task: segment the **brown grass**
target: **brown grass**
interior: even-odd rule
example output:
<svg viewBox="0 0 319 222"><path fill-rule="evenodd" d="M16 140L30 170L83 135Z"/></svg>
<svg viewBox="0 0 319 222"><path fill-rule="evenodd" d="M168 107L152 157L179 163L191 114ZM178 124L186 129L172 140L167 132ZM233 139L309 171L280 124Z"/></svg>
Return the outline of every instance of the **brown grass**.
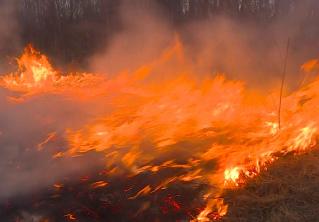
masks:
<svg viewBox="0 0 319 222"><path fill-rule="evenodd" d="M258 177L250 181L246 186L234 191L229 190L225 192L225 197L226 201L229 205L229 210L228 214L223 221L228 222L232 221L241 222L279 222L284 221L295 222L304 221L311 222L319 221L319 151L315 151L299 156L289 155L279 160L269 167L268 171L264 172Z"/></svg>

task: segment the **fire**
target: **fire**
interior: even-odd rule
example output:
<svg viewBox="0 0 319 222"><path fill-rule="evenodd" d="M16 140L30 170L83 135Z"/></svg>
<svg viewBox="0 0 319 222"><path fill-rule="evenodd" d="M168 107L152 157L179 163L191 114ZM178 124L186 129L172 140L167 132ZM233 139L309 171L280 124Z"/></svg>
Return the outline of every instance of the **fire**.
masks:
<svg viewBox="0 0 319 222"><path fill-rule="evenodd" d="M69 96L78 97L84 96L81 91L95 88L100 86L99 83L103 77L87 73L73 73L65 75L54 69L46 56L41 54L30 45L25 48L25 50L21 57L17 59L18 69L16 72L0 77L0 86L14 92L20 93L22 98L10 98L14 101L19 101L34 95L39 95L47 93L64 94Z"/></svg>
<svg viewBox="0 0 319 222"><path fill-rule="evenodd" d="M104 181L97 181L99 182L92 183L91 186L93 189L100 188L104 187L108 185L108 183Z"/></svg>
<svg viewBox="0 0 319 222"><path fill-rule="evenodd" d="M315 60L311 60L302 65L301 68L303 71L308 72L314 71L318 69L318 60L314 59Z"/></svg>
<svg viewBox="0 0 319 222"><path fill-rule="evenodd" d="M18 60L19 69L21 73L20 78L17 78L15 82L17 85L20 84L25 86L26 87L31 88L40 84L46 81L55 81L58 77L58 76L55 70L53 69L46 56L42 55L38 52L30 45L26 47L24 53Z"/></svg>
<svg viewBox="0 0 319 222"><path fill-rule="evenodd" d="M42 142L37 145L39 151L43 149L45 145L55 138L56 136L56 132L52 132L50 133L49 133L46 139Z"/></svg>
<svg viewBox="0 0 319 222"><path fill-rule="evenodd" d="M57 72L53 69L46 56L42 55L38 52L30 45L25 48L23 55L17 59L18 67L18 72L16 73L10 74L2 78L2 86L10 90L15 91L26 92L30 89L35 88L39 88L47 83L51 82L55 82L59 77Z"/></svg>
<svg viewBox="0 0 319 222"><path fill-rule="evenodd" d="M148 172L153 175L169 169L179 173L162 177L160 182L146 184L128 199L134 199L160 191L177 182L186 183L197 182L207 184L212 188L203 199L207 206L192 220L203 222L221 218L227 214L228 207L222 196L224 189L235 189L246 184L249 179L255 177L272 163L288 153L299 154L313 149L317 144L319 121L316 111L319 107L319 79L283 98L282 105L281 125L279 129L276 102L272 99L278 95L259 95L250 93L243 82L228 80L222 75L200 77L196 76L196 67L187 63L182 55L182 46L179 42L175 47L164 52L159 59L150 64L147 64L131 74L122 74L108 79L105 75L82 73L62 74L53 68L46 57L37 52L30 46L25 49L24 53L18 60L19 68L17 72L1 77L0 86L10 91L20 93L21 97L49 94L57 94L75 99L88 97L100 104L107 104L111 111L96 115L82 127L74 128L69 126L65 126L65 136L68 147L64 150L53 155L53 159L83 155L93 151L105 155L107 172L123 174L129 178ZM153 72L166 70L167 62L176 59L181 68L176 75L174 67L169 67L168 72L173 72L172 76L162 79L151 76ZM37 145L40 150L49 142L57 137L57 133L50 133L44 141ZM306 71L313 70L317 65L317 60L312 60L301 68ZM102 188L110 184L102 180L91 184L91 189ZM66 214L68 221L77 219L71 214ZM213 161L215 165L207 170L207 166ZM254 103L261 99L263 103ZM62 188L58 184L55 188Z"/></svg>
<svg viewBox="0 0 319 222"><path fill-rule="evenodd" d="M70 221L74 221L78 219L72 214L70 213L68 214L67 215L66 213L65 218Z"/></svg>
<svg viewBox="0 0 319 222"><path fill-rule="evenodd" d="M279 129L279 124L275 122L267 122L264 124L270 128L269 131L271 135L276 135L278 133Z"/></svg>
<svg viewBox="0 0 319 222"><path fill-rule="evenodd" d="M239 185L237 181L239 180L240 176L241 169L238 167L233 167L235 168L226 169L224 173L225 184L229 183L230 182L234 183L237 187Z"/></svg>
<svg viewBox="0 0 319 222"><path fill-rule="evenodd" d="M301 129L297 136L294 139L293 137L292 143L289 148L289 150L294 151L303 151L310 147L314 147L316 144L315 137L317 130L317 128L313 126L309 125Z"/></svg>
<svg viewBox="0 0 319 222"><path fill-rule="evenodd" d="M59 190L63 188L63 184L58 183L53 185L55 189Z"/></svg>

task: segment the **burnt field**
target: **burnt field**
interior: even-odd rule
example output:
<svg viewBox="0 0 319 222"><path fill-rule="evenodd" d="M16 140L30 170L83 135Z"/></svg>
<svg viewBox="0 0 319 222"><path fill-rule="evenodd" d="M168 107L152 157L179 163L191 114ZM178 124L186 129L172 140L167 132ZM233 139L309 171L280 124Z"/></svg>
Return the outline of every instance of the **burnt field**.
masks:
<svg viewBox="0 0 319 222"><path fill-rule="evenodd" d="M89 177L79 178L79 183L64 181L66 185L62 187L55 185L47 191L37 192L14 199L10 202L2 203L1 217L3 221L146 221L188 221L194 218L204 204L199 197L206 185L194 183L179 183L172 186L168 189L147 197L129 200L132 191L126 187L140 187L142 179L157 180L148 175L143 175L143 178L136 178L129 181L118 179L111 181L111 186L92 190L88 183L106 179L97 171ZM317 165L318 157L318 151L297 157L290 156L281 160L259 176L248 182L246 186L237 190L226 190L223 195L229 207L229 212L224 218L215 221L316 221L319 216L317 211L318 201L317 181L318 175Z"/></svg>

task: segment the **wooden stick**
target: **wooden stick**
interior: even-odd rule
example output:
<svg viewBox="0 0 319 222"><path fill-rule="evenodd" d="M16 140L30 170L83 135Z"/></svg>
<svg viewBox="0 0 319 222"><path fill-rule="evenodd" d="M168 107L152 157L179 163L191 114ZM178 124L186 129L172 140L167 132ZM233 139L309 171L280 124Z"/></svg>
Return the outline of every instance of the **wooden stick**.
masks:
<svg viewBox="0 0 319 222"><path fill-rule="evenodd" d="M286 54L285 57L283 70L281 83L280 94L279 102L278 113L278 128L281 129L281 116L282 100L283 91L286 75L287 65L289 52L290 42L290 38L288 38L287 46L286 50Z"/></svg>

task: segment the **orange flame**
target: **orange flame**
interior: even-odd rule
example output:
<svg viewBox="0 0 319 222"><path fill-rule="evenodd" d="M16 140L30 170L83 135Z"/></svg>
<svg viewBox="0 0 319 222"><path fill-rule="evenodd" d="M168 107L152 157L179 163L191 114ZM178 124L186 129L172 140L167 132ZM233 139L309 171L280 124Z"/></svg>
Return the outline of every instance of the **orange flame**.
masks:
<svg viewBox="0 0 319 222"><path fill-rule="evenodd" d="M110 79L98 74L74 74L62 75L52 67L47 58L29 46L18 60L19 70L15 73L0 78L0 86L25 96L53 93L78 97L93 93L96 101L109 104L112 111L94 118L83 127L76 129L66 127L66 136L69 147L66 151L55 153L54 158L82 155L88 152L103 152L107 159L107 166L117 166L129 171L129 176L140 174L147 171L155 174L161 170L170 168L181 169L181 173L163 179L159 184L147 185L130 199L134 199L165 188L175 182L201 181L219 189L210 192L203 198L207 204L205 208L194 221L208 221L222 217L227 214L228 206L220 196L224 189L234 189L245 184L249 178L255 177L263 170L267 170L267 166L288 153L298 154L311 150L317 143L319 120L316 111L319 107L319 79L283 98L282 125L280 130L277 121L275 94L269 96L252 94L244 87L244 83L239 81L229 81L222 75L201 78L191 72L196 72L195 66L187 63L181 54L183 46L179 43L172 50L168 50L156 61L139 69L129 75L120 74ZM175 75L175 67L169 67L168 72L172 71L174 75L166 79L149 78L150 73L165 69L168 63L176 54L178 63L181 68ZM317 61L311 61L302 67L307 72L317 66ZM91 184L92 188L105 187L108 183L102 181ZM39 144L40 148L56 136L52 133L46 140ZM213 160L217 165L208 170L204 167ZM159 157L164 160L161 164L155 161ZM68 220L74 220L74 216L68 215ZM112 100L104 94L112 94ZM87 88L93 89L89 94ZM255 100L264 101L257 104Z"/></svg>
<svg viewBox="0 0 319 222"><path fill-rule="evenodd" d="M13 101L17 101L32 96L47 93L63 94L76 97L84 96L81 93L81 89L93 88L99 86L100 81L103 77L87 73L79 73L63 75L58 71L54 69L46 56L41 54L30 45L25 48L25 50L21 57L17 59L18 67L17 72L9 74L0 78L0 86L14 92L22 93L22 98L12 98Z"/></svg>

